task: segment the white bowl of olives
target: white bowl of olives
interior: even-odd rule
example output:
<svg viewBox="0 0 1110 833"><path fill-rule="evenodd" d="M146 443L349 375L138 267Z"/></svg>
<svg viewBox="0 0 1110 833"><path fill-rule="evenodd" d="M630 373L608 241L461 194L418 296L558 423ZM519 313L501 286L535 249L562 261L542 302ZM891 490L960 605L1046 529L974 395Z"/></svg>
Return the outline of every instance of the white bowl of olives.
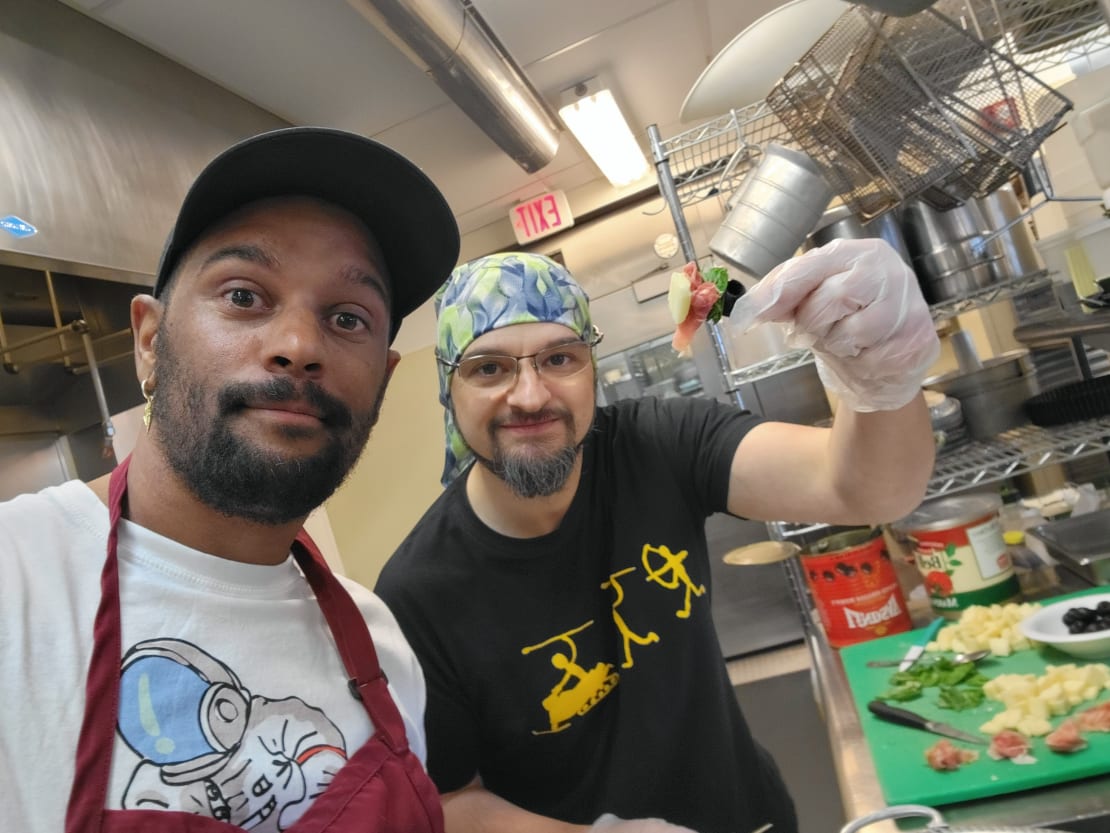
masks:
<svg viewBox="0 0 1110 833"><path fill-rule="evenodd" d="M1110 658L1110 592L1077 597L1047 605L1021 622L1020 629L1028 639L1051 646L1074 657L1093 660Z"/></svg>

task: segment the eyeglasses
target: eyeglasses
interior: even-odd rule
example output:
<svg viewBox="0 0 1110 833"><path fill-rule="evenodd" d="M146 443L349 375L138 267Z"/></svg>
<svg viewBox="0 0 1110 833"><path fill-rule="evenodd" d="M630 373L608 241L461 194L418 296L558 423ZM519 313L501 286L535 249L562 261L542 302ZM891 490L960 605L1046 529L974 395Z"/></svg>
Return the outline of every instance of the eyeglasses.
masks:
<svg viewBox="0 0 1110 833"><path fill-rule="evenodd" d="M477 388L494 389L509 387L517 380L520 361L531 359L533 367L542 380L559 381L575 376L592 365L591 350L603 339L603 333L594 326L590 341L575 341L554 345L531 355L517 356L502 354L482 354L470 356L451 363L437 355L437 361L455 370L457 377L467 384Z"/></svg>

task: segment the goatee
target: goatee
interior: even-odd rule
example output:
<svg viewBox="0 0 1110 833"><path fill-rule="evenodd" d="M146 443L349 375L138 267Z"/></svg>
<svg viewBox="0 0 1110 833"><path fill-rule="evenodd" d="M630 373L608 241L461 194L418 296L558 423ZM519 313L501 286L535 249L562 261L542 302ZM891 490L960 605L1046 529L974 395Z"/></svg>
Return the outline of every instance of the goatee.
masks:
<svg viewBox="0 0 1110 833"><path fill-rule="evenodd" d="M564 487L573 471L578 455L578 447L563 447L552 454L539 458L506 454L498 447L494 459L489 461L479 458L484 465L505 483L514 494L523 498L546 497L557 493Z"/></svg>
<svg viewBox="0 0 1110 833"><path fill-rule="evenodd" d="M509 420L497 420L489 426L489 434L492 444L492 460L472 451L477 461L502 481L516 496L524 498L547 497L555 494L564 488L573 472L585 437L579 442L575 441L576 429L573 414L564 408L532 414L515 413ZM562 419L566 427L565 444L553 452L538 448L511 451L505 448L498 438L498 429L507 422L542 421L554 418Z"/></svg>

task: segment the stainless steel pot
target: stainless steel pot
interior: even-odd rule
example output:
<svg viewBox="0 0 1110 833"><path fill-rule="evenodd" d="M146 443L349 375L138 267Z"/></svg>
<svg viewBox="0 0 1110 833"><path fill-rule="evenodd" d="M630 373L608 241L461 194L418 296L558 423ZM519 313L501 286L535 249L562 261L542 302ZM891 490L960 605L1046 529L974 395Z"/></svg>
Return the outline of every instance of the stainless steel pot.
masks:
<svg viewBox="0 0 1110 833"><path fill-rule="evenodd" d="M849 822L841 828L840 833L853 833L880 821L894 819L924 817L928 820L925 830L929 833L1064 833L1057 830L1019 826L983 825L949 827L940 813L934 809L923 805L894 805L880 810Z"/></svg>
<svg viewBox="0 0 1110 833"><path fill-rule="evenodd" d="M1023 406L1025 400L1037 392L1035 370L1027 350L1016 350L982 361L982 367L970 370L961 369L926 379L922 386L959 400L965 423L971 436L980 440L988 439L1006 430L1029 422Z"/></svg>
<svg viewBox="0 0 1110 833"><path fill-rule="evenodd" d="M896 211L889 211L865 223L864 228L868 236L878 237L884 240L896 250L906 264L912 268L912 257L907 246Z"/></svg>
<svg viewBox="0 0 1110 833"><path fill-rule="evenodd" d="M914 201L907 206L903 219L903 228L913 265L926 300L935 303L951 299L997 282L997 271L991 266L1000 256L995 245L986 241L989 230L980 210L975 203L967 203L943 212L938 211L922 201Z"/></svg>
<svg viewBox="0 0 1110 833"><path fill-rule="evenodd" d="M806 249L822 246L836 239L860 239L869 236L860 221L851 209L844 205L838 205L824 212L813 231L806 242Z"/></svg>
<svg viewBox="0 0 1110 833"><path fill-rule="evenodd" d="M1005 185L977 202L993 240L1000 259L992 263L991 267L998 280L1006 280L1032 274L1045 269L1038 255L1029 229L1021 218L1022 210L1012 185Z"/></svg>
<svg viewBox="0 0 1110 833"><path fill-rule="evenodd" d="M889 211L865 223L861 222L858 218L847 206L840 205L825 212L803 246L805 250L821 246L836 239L860 239L879 238L891 245L907 265L912 267L912 259L906 245L896 213Z"/></svg>
<svg viewBox="0 0 1110 833"><path fill-rule="evenodd" d="M793 256L817 222L833 194L816 163L801 152L771 142L758 163L747 175L735 193L729 213L709 244L710 250L723 260L753 277L761 278L777 265Z"/></svg>

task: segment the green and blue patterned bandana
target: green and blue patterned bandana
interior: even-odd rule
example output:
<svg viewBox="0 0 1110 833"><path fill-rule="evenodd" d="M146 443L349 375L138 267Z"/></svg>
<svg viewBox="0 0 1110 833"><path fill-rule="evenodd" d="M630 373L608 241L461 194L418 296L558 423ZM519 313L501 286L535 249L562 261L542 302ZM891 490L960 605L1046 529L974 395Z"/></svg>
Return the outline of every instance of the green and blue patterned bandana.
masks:
<svg viewBox="0 0 1110 833"><path fill-rule="evenodd" d="M565 325L581 338L588 339L592 332L588 296L564 267L545 256L518 252L495 254L479 258L457 267L434 298L437 320L437 357L443 361L455 363L474 340L497 328L526 323L556 323ZM446 459L442 482L444 487L469 466L473 455L455 425L450 402L450 382L453 369L437 361L441 403L445 409Z"/></svg>

